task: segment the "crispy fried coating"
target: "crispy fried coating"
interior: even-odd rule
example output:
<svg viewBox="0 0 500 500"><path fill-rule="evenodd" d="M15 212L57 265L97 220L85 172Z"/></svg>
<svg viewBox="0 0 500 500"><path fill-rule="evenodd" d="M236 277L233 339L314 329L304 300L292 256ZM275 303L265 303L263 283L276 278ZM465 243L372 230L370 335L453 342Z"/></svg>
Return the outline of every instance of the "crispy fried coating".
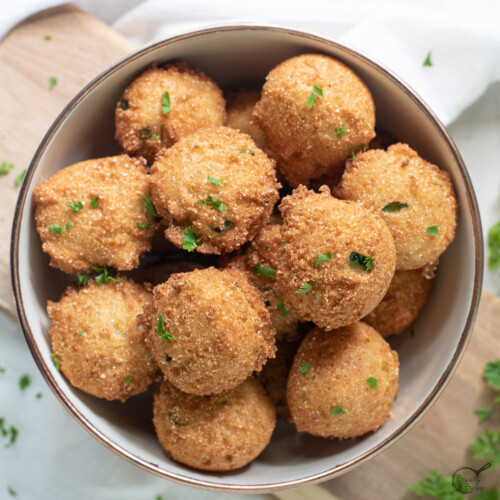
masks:
<svg viewBox="0 0 500 500"><path fill-rule="evenodd" d="M255 107L253 116L255 123L265 131L274 150L280 157L277 161L278 167L290 184L294 187L326 174L333 176L342 171L345 162L352 152L367 144L374 137L375 109L372 97L367 87L355 73L343 63L328 56L316 54L304 54L287 59L277 66L267 75L261 98Z"/></svg>
<svg viewBox="0 0 500 500"><path fill-rule="evenodd" d="M150 289L125 278L120 282L104 283L98 287L95 281L90 281L83 287L69 287L58 302L48 301L47 310L51 325L49 332L51 337L54 355L59 361L61 371L72 385L91 395L109 400L125 400L134 395L145 391L159 373L158 367L144 341L144 331L136 324L136 316L143 312L143 307L151 298Z"/></svg>
<svg viewBox="0 0 500 500"><path fill-rule="evenodd" d="M292 418L299 432L305 431L316 436L342 439L356 437L377 429L389 418L398 389L399 362L397 353L391 349L387 342L370 326L361 322L357 322L329 333L315 327L303 340L296 356L288 379L287 390L287 399Z"/></svg>
<svg viewBox="0 0 500 500"><path fill-rule="evenodd" d="M417 317L427 300L432 286L433 280L426 277L421 270L410 270L406 271L396 271L386 294L382 300L373 311L363 318L364 321L378 331L384 338L390 335L398 335L406 329Z"/></svg>
<svg viewBox="0 0 500 500"><path fill-rule="evenodd" d="M151 165L162 147L170 147L181 138L202 128L224 125L226 120L225 101L222 92L216 83L199 70L190 68L184 61L159 67L155 64L136 78L125 90L115 109L115 138L126 153L136 156L144 156Z"/></svg>
<svg viewBox="0 0 500 500"><path fill-rule="evenodd" d="M327 331L353 323L374 309L386 293L394 273L395 265L395 250L391 235L382 218L365 209L355 202L345 202L332 197L328 188L324 185L317 194L300 185L291 195L284 198L280 206L284 221L281 231L283 242L280 248L276 278L277 290L292 309L298 313L302 320L310 320Z"/></svg>
<svg viewBox="0 0 500 500"><path fill-rule="evenodd" d="M76 273L90 270L91 265L110 267L120 270L131 270L139 265L139 259L150 247L155 227L154 218L147 215L143 199L149 190L149 180L142 162L124 155L85 161L69 166L59 171L34 189L33 194L35 205L35 218L37 229L42 241L42 249L51 256L51 266L68 273ZM139 227L138 223L145 224L143 228Z"/></svg>
<svg viewBox="0 0 500 500"><path fill-rule="evenodd" d="M270 441L276 422L276 411L260 384L251 376L238 386L222 393L209 396L199 396L182 393L167 381L163 381L155 394L153 410L153 421L159 441L165 452L175 460L188 466L207 471L229 471L245 466L259 455Z"/></svg>
<svg viewBox="0 0 500 500"><path fill-rule="evenodd" d="M436 262L454 238L457 221L458 206L449 174L423 159L406 144L397 143L386 150L370 150L356 156L355 160L347 168L342 178L339 196L344 199L357 201L367 208L382 215L393 237L396 248L397 261L396 270L419 269L431 263ZM390 212L391 204L402 204L408 205ZM438 234L432 234L433 228Z"/></svg>
<svg viewBox="0 0 500 500"><path fill-rule="evenodd" d="M275 357L274 332L269 315L258 292L248 281L245 273L234 269L221 271L212 267L187 273L172 274L166 283L156 286L153 291L153 300L139 320L145 323L147 328L146 341L166 378L170 382L183 392L200 395L214 394L233 388L242 382L254 371L260 371L268 357Z"/></svg>
<svg viewBox="0 0 500 500"><path fill-rule="evenodd" d="M183 247L186 227L193 231L198 241L196 250L202 253L218 254L232 251L253 238L268 221L278 197L279 184L276 180L276 174L273 162L258 148L250 137L228 127L217 127L202 130L182 139L171 148L160 153L152 168L151 182L152 198L159 213L170 222L164 236L180 248Z"/></svg>

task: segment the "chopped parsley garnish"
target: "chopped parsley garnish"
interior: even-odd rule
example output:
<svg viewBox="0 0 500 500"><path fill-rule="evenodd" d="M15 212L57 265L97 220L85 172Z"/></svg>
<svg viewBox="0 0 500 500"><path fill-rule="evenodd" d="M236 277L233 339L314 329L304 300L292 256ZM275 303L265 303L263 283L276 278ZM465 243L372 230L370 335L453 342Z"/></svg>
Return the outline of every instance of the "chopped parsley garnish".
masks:
<svg viewBox="0 0 500 500"><path fill-rule="evenodd" d="M56 77L50 77L49 80L49 89L52 89L57 85L58 81Z"/></svg>
<svg viewBox="0 0 500 500"><path fill-rule="evenodd" d="M248 247L244 249L242 253L243 255L247 255L249 254L251 249L249 248L251 247Z"/></svg>
<svg viewBox="0 0 500 500"><path fill-rule="evenodd" d="M157 217L158 215L157 211L152 202L149 195L147 193L143 198L143 203L146 209L146 214L152 217Z"/></svg>
<svg viewBox="0 0 500 500"><path fill-rule="evenodd" d="M319 252L318 253L314 268L315 267L316 269L320 264L324 262L328 262L332 260L332 256L331 252L327 251L326 254L323 254Z"/></svg>
<svg viewBox="0 0 500 500"><path fill-rule="evenodd" d="M408 206L408 204L396 201L388 204L383 207L381 211L391 213L395 212L399 212L401 209L409 207Z"/></svg>
<svg viewBox="0 0 500 500"><path fill-rule="evenodd" d="M20 186L23 182L27 171L25 168L15 179L15 186Z"/></svg>
<svg viewBox="0 0 500 500"><path fill-rule="evenodd" d="M141 140L145 140L150 138L152 134L152 132L150 126L146 126L140 130L138 135Z"/></svg>
<svg viewBox="0 0 500 500"><path fill-rule="evenodd" d="M259 275L259 274L263 277L270 278L274 278L276 274L276 270L271 267L267 266L264 266L258 263L254 266L253 271L254 275Z"/></svg>
<svg viewBox="0 0 500 500"><path fill-rule="evenodd" d="M438 225L435 225L427 227L427 233L434 236L438 234L439 227Z"/></svg>
<svg viewBox="0 0 500 500"><path fill-rule="evenodd" d="M207 179L215 186L219 186L221 184L222 180L213 178L211 176L207 176Z"/></svg>
<svg viewBox="0 0 500 500"><path fill-rule="evenodd" d="M248 149L243 149L238 152L241 154L248 154L252 156L256 155L254 154L256 153L252 150Z"/></svg>
<svg viewBox="0 0 500 500"><path fill-rule="evenodd" d="M2 176L8 174L14 167L14 165L12 164L7 163L6 161L2 161L1 165L0 166L0 176Z"/></svg>
<svg viewBox="0 0 500 500"><path fill-rule="evenodd" d="M423 63L423 66L426 67L431 67L433 65L431 59L431 51L429 51Z"/></svg>
<svg viewBox="0 0 500 500"><path fill-rule="evenodd" d="M283 317L286 318L291 314L291 311L286 309L286 307L284 303L282 302L278 302L277 306L277 310L281 311Z"/></svg>
<svg viewBox="0 0 500 500"><path fill-rule="evenodd" d="M442 187L442 184L440 182L434 181L431 183L434 185L438 185L436 186Z"/></svg>
<svg viewBox="0 0 500 500"><path fill-rule="evenodd" d="M152 134L152 138L159 141L161 140L160 136L157 134Z"/></svg>
<svg viewBox="0 0 500 500"><path fill-rule="evenodd" d="M51 353L50 355L53 361L53 363L57 371L59 371L60 367L60 363L58 359L55 354L56 353Z"/></svg>
<svg viewBox="0 0 500 500"><path fill-rule="evenodd" d="M50 232L56 234L62 234L62 227L59 225L53 224L49 226L49 228Z"/></svg>
<svg viewBox="0 0 500 500"><path fill-rule="evenodd" d="M370 387L370 389L373 389L378 387L378 380L373 377L369 377L367 380L367 382Z"/></svg>
<svg viewBox="0 0 500 500"><path fill-rule="evenodd" d="M310 284L306 282L304 283L303 283L301 287L297 290L296 291L297 294L305 294L309 292L313 289L313 285Z"/></svg>
<svg viewBox="0 0 500 500"><path fill-rule="evenodd" d="M218 209L221 212L227 209L227 207L223 203L218 200L214 200L212 196L210 194L205 201L205 199L203 199L199 201L199 205L202 206L206 204L211 205Z"/></svg>
<svg viewBox="0 0 500 500"><path fill-rule="evenodd" d="M131 373L125 382L125 385L129 385L132 380L133 376Z"/></svg>
<svg viewBox="0 0 500 500"><path fill-rule="evenodd" d="M48 41L52 40L53 37L50 35L46 35L45 34L44 39Z"/></svg>
<svg viewBox="0 0 500 500"><path fill-rule="evenodd" d="M162 95L162 103L161 110L162 114L166 114L172 111L171 110L170 96L168 91L164 91Z"/></svg>
<svg viewBox="0 0 500 500"><path fill-rule="evenodd" d="M191 229L188 225L185 229L183 236L183 249L191 252L197 248L201 240L196 234L194 229Z"/></svg>
<svg viewBox="0 0 500 500"><path fill-rule="evenodd" d="M323 97L323 90L320 86L314 85L312 90L307 100L306 104L309 109L316 105L317 101L316 97L320 98L321 100Z"/></svg>
<svg viewBox="0 0 500 500"><path fill-rule="evenodd" d="M1 374L5 373L6 369L4 367L0 366L0 372Z"/></svg>
<svg viewBox="0 0 500 500"><path fill-rule="evenodd" d="M489 460L492 466L500 465L500 431L495 432L488 429L472 440L471 447L474 452L473 458L485 458Z"/></svg>
<svg viewBox="0 0 500 500"><path fill-rule="evenodd" d="M84 205L81 201L77 201L79 202L70 202L68 205L69 208L71 208L71 213L75 213L83 209Z"/></svg>
<svg viewBox="0 0 500 500"><path fill-rule="evenodd" d="M74 275L73 280L74 283L79 286L86 285L88 280L88 273L86 272L82 272L84 273L79 273Z"/></svg>
<svg viewBox="0 0 500 500"><path fill-rule="evenodd" d="M124 110L122 111L129 109L129 101L127 100L122 100L120 106L121 110Z"/></svg>
<svg viewBox="0 0 500 500"><path fill-rule="evenodd" d="M340 407L336 407L331 410L330 415L331 416L343 414L347 414L348 413L344 408Z"/></svg>
<svg viewBox="0 0 500 500"><path fill-rule="evenodd" d="M19 380L19 386L21 390L24 390L30 385L31 381L30 377L28 374L24 374Z"/></svg>
<svg viewBox="0 0 500 500"><path fill-rule="evenodd" d="M159 313L159 315L156 333L161 339L162 340L169 340L176 339L176 337L166 332L165 329L164 319L161 313Z"/></svg>
<svg viewBox="0 0 500 500"><path fill-rule="evenodd" d="M8 492L11 496L17 496L17 492L9 485L7 488Z"/></svg>
<svg viewBox="0 0 500 500"><path fill-rule="evenodd" d="M337 137L339 140L343 138L346 134L346 131L344 126L343 126L339 128L335 128L335 130Z"/></svg>
<svg viewBox="0 0 500 500"><path fill-rule="evenodd" d="M490 416L492 411L491 408L486 407L482 407L475 410L473 413L479 417L479 422L482 423L487 420Z"/></svg>
<svg viewBox="0 0 500 500"><path fill-rule="evenodd" d="M97 362L94 363L95 367L99 367L99 362L95 361Z"/></svg>
<svg viewBox="0 0 500 500"><path fill-rule="evenodd" d="M97 209L98 207L98 197L93 197L95 198L92 198L90 203L92 207L92 208Z"/></svg>
<svg viewBox="0 0 500 500"><path fill-rule="evenodd" d="M78 335L82 335L84 332L85 334L85 331L87 330L83 329L79 331L78 334Z"/></svg>
<svg viewBox="0 0 500 500"><path fill-rule="evenodd" d="M373 260L376 256L371 256L367 257L357 252L351 252L349 259L349 266L365 271L371 271L373 264Z"/></svg>
<svg viewBox="0 0 500 500"><path fill-rule="evenodd" d="M301 373L306 375L306 377L310 377L309 369L309 365L307 362L303 361L300 366L298 370Z"/></svg>
<svg viewBox="0 0 500 500"><path fill-rule="evenodd" d="M75 225L70 221L65 225L65 230L68 231Z"/></svg>
<svg viewBox="0 0 500 500"><path fill-rule="evenodd" d="M231 228L233 225L234 227L234 222L230 220L226 219L224 221L224 228L222 229L215 227L210 226L210 227L213 231L217 233L221 233L225 232Z"/></svg>
<svg viewBox="0 0 500 500"><path fill-rule="evenodd" d="M39 392L39 393L36 394L36 398L39 399L41 399L42 398L43 394Z"/></svg>
<svg viewBox="0 0 500 500"><path fill-rule="evenodd" d="M149 221L144 223L140 222L136 222L137 226L142 229L146 229L150 227L154 223L151 221Z"/></svg>
<svg viewBox="0 0 500 500"><path fill-rule="evenodd" d="M12 446L15 442L17 439L19 433L17 428L11 425L9 431L10 434L9 443L4 447L8 448Z"/></svg>
<svg viewBox="0 0 500 500"><path fill-rule="evenodd" d="M91 266L91 268L94 272L98 273L94 280L99 287L104 283L119 282L123 281L123 277L119 278L114 278L112 275L116 272L112 269L108 269L107 267Z"/></svg>
<svg viewBox="0 0 500 500"><path fill-rule="evenodd" d="M499 221L489 229L488 236L488 244L489 252L488 265L491 270L495 270L500 269L500 221Z"/></svg>

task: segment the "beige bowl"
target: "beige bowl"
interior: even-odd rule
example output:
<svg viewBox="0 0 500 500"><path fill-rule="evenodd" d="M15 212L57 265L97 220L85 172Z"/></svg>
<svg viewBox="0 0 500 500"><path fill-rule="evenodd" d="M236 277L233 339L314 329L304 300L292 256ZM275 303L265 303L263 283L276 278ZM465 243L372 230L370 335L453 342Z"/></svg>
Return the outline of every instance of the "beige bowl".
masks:
<svg viewBox="0 0 500 500"><path fill-rule="evenodd" d="M20 321L32 353L43 375L60 401L83 427L110 449L142 468L180 483L214 490L263 492L300 486L334 477L353 468L392 444L422 416L444 387L464 351L478 306L482 279L483 253L480 217L471 181L458 151L442 124L414 92L390 71L366 56L338 42L315 34L278 26L221 26L180 35L136 51L109 68L91 82L68 104L47 133L33 159L20 194L13 227L11 255L13 285ZM401 363L400 390L391 418L377 431L362 438L339 441L321 439L297 433L290 424L279 422L270 446L250 465L238 471L222 474L200 472L174 462L165 455L157 441L152 426L151 393L136 397L123 404L98 400L72 387L55 368L50 357L49 321L45 310L48 299L57 300L69 281L66 275L49 267L49 258L43 253L33 218L32 189L60 169L77 161L117 153L119 149L114 141L114 106L127 84L154 61L184 60L204 71L224 88L262 84L269 70L287 57L304 52L320 52L341 59L355 70L370 88L376 104L378 124L409 144L425 158L446 170L451 176L461 208L455 240L443 256L430 299L414 326L416 337L404 334L390 342L399 354Z"/></svg>

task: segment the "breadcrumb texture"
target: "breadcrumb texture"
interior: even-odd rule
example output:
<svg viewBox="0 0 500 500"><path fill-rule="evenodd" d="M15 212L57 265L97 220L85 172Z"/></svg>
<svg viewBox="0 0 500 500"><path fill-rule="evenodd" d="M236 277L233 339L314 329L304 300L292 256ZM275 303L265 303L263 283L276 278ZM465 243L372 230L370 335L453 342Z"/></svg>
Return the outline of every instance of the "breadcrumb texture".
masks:
<svg viewBox="0 0 500 500"><path fill-rule="evenodd" d="M217 127L202 130L182 139L172 147L161 152L152 168L152 198L159 213L170 222L164 236L181 249L185 228L189 226L196 234L200 241L196 250L201 253L219 254L224 251L229 252L239 248L245 242L253 239L268 221L278 197L279 184L276 179L274 164L255 144L249 136L227 127ZM219 185L214 185L209 178L221 181Z"/></svg>
<svg viewBox="0 0 500 500"><path fill-rule="evenodd" d="M354 161L348 165L342 179L339 196L344 199L357 201L367 208L382 215L394 239L397 257L396 269L400 270L419 269L429 264L436 262L454 238L457 221L458 205L450 178L447 172L424 160L407 144L398 143L385 150L370 150L356 156ZM393 201L408 204L408 207L392 213L381 210ZM427 228L435 225L439 227L437 235L428 234Z"/></svg>
<svg viewBox="0 0 500 500"><path fill-rule="evenodd" d="M62 169L34 189L35 213L36 227L42 241L42 249L51 256L51 266L71 274L90 270L91 265L110 267L123 271L133 269L139 265L139 258L150 249L151 243L155 228L154 218L148 216L143 201L144 196L149 193L149 180L142 161L124 155L80 162ZM83 208L74 213L68 204L82 202ZM51 232L49 228L53 224L61 227L61 234ZM92 199L97 197L97 208L93 208L91 204ZM151 224L149 228L140 228L137 223ZM67 230L68 223L73 225Z"/></svg>
<svg viewBox="0 0 500 500"><path fill-rule="evenodd" d="M316 436L342 439L360 436L377 429L389 418L398 389L399 362L397 353L391 349L388 343L370 326L360 321L332 332L326 332L317 327L311 330L302 343L295 358L288 380L287 389L288 405L298 432L304 431ZM299 371L303 363L309 363L308 375ZM377 387L371 388L367 380L371 377L377 380ZM344 414L331 414L332 410L339 407L345 410Z"/></svg>
<svg viewBox="0 0 500 500"><path fill-rule="evenodd" d="M214 394L233 388L242 382L254 371L260 371L267 358L275 356L274 332L268 312L258 292L247 280L246 274L234 269L221 271L212 267L187 273L172 274L166 283L156 286L153 291L153 300L139 320L145 323L148 331L146 341L167 380L184 392L199 395ZM165 333L174 337L174 339L162 339L157 330L160 313L163 317Z"/></svg>
<svg viewBox="0 0 500 500"><path fill-rule="evenodd" d="M91 395L109 400L119 400L124 401L131 396L144 392L160 372L149 350L144 343L144 332L136 323L136 316L142 312L144 305L151 299L151 293L148 288L125 278L122 282L98 285L93 281L82 287L69 287L58 302L48 301L47 310L51 325L49 332L52 341L53 351L60 363L60 370L72 385Z"/></svg>
<svg viewBox="0 0 500 500"><path fill-rule="evenodd" d="M375 328L384 338L390 335L398 335L404 331L417 317L427 301L432 286L433 280L426 277L421 270L410 270L408 271L396 271L386 294L382 300L373 311L363 318L363 321Z"/></svg>
<svg viewBox="0 0 500 500"><path fill-rule="evenodd" d="M166 381L161 384L155 394L153 410L153 421L160 444L169 456L175 460L188 466L207 471L228 471L241 468L253 460L262 452L269 442L276 423L276 412L261 385L251 377L235 388L216 395L200 396L185 394Z"/></svg>
<svg viewBox="0 0 500 500"><path fill-rule="evenodd" d="M326 330L338 328L357 321L374 309L386 294L395 271L395 248L390 232L381 217L353 202L342 201L332 197L328 188L324 185L317 194L300 185L291 195L284 198L280 206L284 221L281 231L283 242L281 246L276 277L277 289L289 306L298 313L302 320L309 320ZM367 257L373 257L371 271L351 266L349 258L353 251ZM327 255L328 251L333 258L316 266L318 254ZM304 284L312 285L312 289L305 294L297 293Z"/></svg>
<svg viewBox="0 0 500 500"><path fill-rule="evenodd" d="M316 54L304 54L287 59L277 66L267 75L261 98L255 107L253 116L255 123L265 131L274 150L279 156L278 167L290 184L295 187L326 174L335 177L336 173L341 172L347 159L352 152L367 144L375 135L375 108L373 99L367 87L353 71L340 61L324 55ZM315 85L323 90L323 98L316 96L316 104L308 108L307 103Z"/></svg>
<svg viewBox="0 0 500 500"><path fill-rule="evenodd" d="M162 147L170 147L181 138L203 128L224 125L226 121L225 102L222 92L216 83L199 70L190 68L185 61L161 66L155 64L136 78L125 90L115 109L115 138L126 153L136 156L144 156L151 165ZM169 93L171 112L162 113L162 97L165 92Z"/></svg>

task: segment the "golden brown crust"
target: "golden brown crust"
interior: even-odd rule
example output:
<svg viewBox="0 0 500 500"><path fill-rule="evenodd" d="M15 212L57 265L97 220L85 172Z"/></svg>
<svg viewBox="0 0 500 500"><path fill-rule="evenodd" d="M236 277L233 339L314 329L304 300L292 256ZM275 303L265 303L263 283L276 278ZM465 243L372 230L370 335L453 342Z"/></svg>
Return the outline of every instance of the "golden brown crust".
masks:
<svg viewBox="0 0 500 500"><path fill-rule="evenodd" d="M367 144L374 137L375 111L373 100L368 88L352 70L339 61L327 56L316 54L304 54L287 59L277 66L267 75L261 98L255 107L253 116L255 123L265 131L274 150L281 157L277 161L278 167L290 184L295 187L326 174L333 175L343 169L346 160L353 150ZM317 104L309 108L306 103L315 85L323 89L323 98L316 97Z"/></svg>
<svg viewBox="0 0 500 500"><path fill-rule="evenodd" d="M159 441L166 453L178 462L198 469L210 471L228 471L243 467L257 457L269 443L276 421L276 412L261 385L251 377L235 388L216 395L200 396L185 394L166 381L160 385L154 397L153 420Z"/></svg>
<svg viewBox="0 0 500 500"><path fill-rule="evenodd" d="M327 330L350 324L359 319L375 308L386 293L394 273L395 263L395 250L391 235L382 219L355 203L337 200L330 195L329 189L324 185L317 194L300 185L291 196L284 198L280 206L284 222L280 232L285 243L281 245L276 278L277 290L293 310L297 312L302 320L309 320ZM367 258L373 257L371 271L351 266L349 258L354 251ZM324 255L330 254L333 258L316 266L319 252ZM312 285L312 290L302 294L298 292L304 284Z"/></svg>
<svg viewBox="0 0 500 500"><path fill-rule="evenodd" d="M144 343L144 332L136 323L136 316L142 312L144 305L151 299L151 292L145 287L127 279L120 282L106 283L99 286L93 281L80 288L69 287L58 302L48 301L47 310L51 323L50 333L54 353L60 364L60 369L72 385L91 395L109 400L125 400L134 395L145 391L158 374L157 365Z"/></svg>
<svg viewBox="0 0 500 500"><path fill-rule="evenodd" d="M364 321L378 331L384 338L390 335L398 335L404 331L417 317L427 300L433 283L433 279L428 279L422 272L422 270L410 270L408 271L396 271L386 294L382 300L373 311L363 318Z"/></svg>
<svg viewBox="0 0 500 500"><path fill-rule="evenodd" d="M35 218L37 229L42 241L42 249L51 256L51 265L67 273L76 273L90 270L91 265L110 267L120 270L131 270L139 265L139 258L150 248L155 226L154 219L147 215L143 200L149 191L149 180L142 161L123 155L80 162L60 170L34 189L33 194L35 205ZM83 202L83 208L75 212L67 204ZM57 225L60 229L60 234L50 231L50 225ZM91 206L92 198L98 198L96 209ZM140 228L137 223L152 224L148 227ZM68 223L73 225L67 230Z"/></svg>
<svg viewBox="0 0 500 500"><path fill-rule="evenodd" d="M171 275L167 282L154 288L152 304L145 308L145 313L140 319L147 327L146 341L168 381L184 392L200 395L215 394L234 387L242 382L254 371L260 371L268 357L275 357L274 330L271 325L269 315L257 291L248 281L245 272L227 269L222 271L212 268ZM163 339L157 332L160 313L164 321L165 333L176 338Z"/></svg>
<svg viewBox="0 0 500 500"><path fill-rule="evenodd" d="M358 322L329 333L315 327L304 339L295 358L288 380L287 391L288 405L294 422L299 432L305 431L316 436L342 439L356 437L377 429L387 420L393 407L393 402L398 390L399 363L397 354L374 329L362 322ZM377 380L377 387L371 388L368 382L369 377ZM347 413L341 413L331 412L336 408L343 408ZM304 363L309 366L306 372Z"/></svg>
<svg viewBox="0 0 500 500"><path fill-rule="evenodd" d="M249 136L227 127L216 127L202 130L182 139L171 148L160 153L152 168L152 198L159 213L168 219L170 224L164 235L179 248L183 248L183 235L187 226L195 230L200 240L196 251L203 253L231 252L253 238L268 221L278 197L278 185L273 162L258 148ZM221 182L216 186L209 180L208 176Z"/></svg>
<svg viewBox="0 0 500 500"><path fill-rule="evenodd" d="M398 143L389 147L387 151L379 150L370 150L357 155L354 161L349 164L343 176L339 194L343 199L357 201L366 208L382 215L394 239L397 256L396 270L419 269L436 261L454 238L458 206L450 178L446 172L422 159L415 151L405 144ZM381 211L384 207L393 202L399 202L409 205L399 211L391 213ZM427 229L435 225L439 227L437 235L428 234Z"/></svg>
<svg viewBox="0 0 500 500"><path fill-rule="evenodd" d="M202 128L224 125L226 120L225 103L222 92L216 83L199 70L190 68L184 61L159 67L155 64L136 78L127 88L118 102L115 111L116 139L126 153L131 155L144 156L151 165L162 147L169 147L181 138ZM165 91L169 93L171 112L162 113L162 97Z"/></svg>

